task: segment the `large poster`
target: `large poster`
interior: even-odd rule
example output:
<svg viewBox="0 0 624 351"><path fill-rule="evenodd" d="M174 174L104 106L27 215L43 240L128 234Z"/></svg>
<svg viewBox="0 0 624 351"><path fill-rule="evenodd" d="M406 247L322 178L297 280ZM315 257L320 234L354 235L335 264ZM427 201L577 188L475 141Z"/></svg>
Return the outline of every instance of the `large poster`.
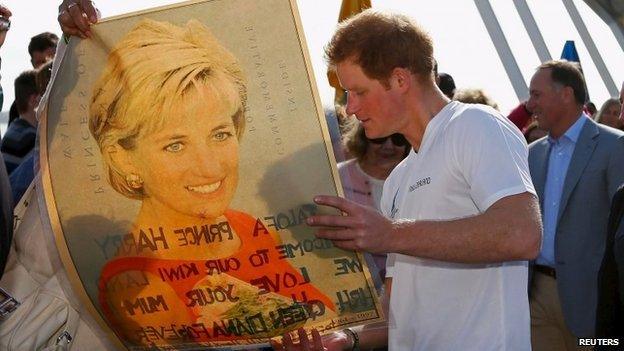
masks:
<svg viewBox="0 0 624 351"><path fill-rule="evenodd" d="M128 349L195 349L200 346L218 347L264 343L269 339L302 326L326 331L379 320L381 313L366 265L359 255L332 247L332 242L316 238L304 219L327 210L312 203L315 194L339 194L337 175L294 1L284 0L217 0L195 1L104 20L94 26L92 40L71 39L53 85L42 139L42 164L45 196L59 251L76 290L81 292L93 315Z"/></svg>

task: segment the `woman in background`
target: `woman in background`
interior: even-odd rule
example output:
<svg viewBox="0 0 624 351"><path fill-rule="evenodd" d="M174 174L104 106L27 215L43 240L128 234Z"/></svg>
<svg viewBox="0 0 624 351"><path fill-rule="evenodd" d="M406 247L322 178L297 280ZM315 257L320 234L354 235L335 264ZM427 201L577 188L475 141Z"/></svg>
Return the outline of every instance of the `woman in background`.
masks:
<svg viewBox="0 0 624 351"><path fill-rule="evenodd" d="M338 168L344 192L345 198L374 208L380 211L380 204L384 181L395 167L406 157L410 149L408 141L400 134L394 134L387 137L375 139L367 139L363 126L355 119L351 124L350 128L345 135L345 148L356 158L339 163ZM385 278L385 269L386 255L365 253L365 257L369 263L375 286L379 290Z"/></svg>
<svg viewBox="0 0 624 351"><path fill-rule="evenodd" d="M624 129L622 123L619 118L620 112L622 105L618 98L610 98L602 105L600 109L596 114L595 120L599 123L618 129L622 130Z"/></svg>
<svg viewBox="0 0 624 351"><path fill-rule="evenodd" d="M465 103L472 104L481 104L486 105L498 110L498 106L496 102L481 89L469 88L462 89L458 89L453 97L453 100L458 101Z"/></svg>

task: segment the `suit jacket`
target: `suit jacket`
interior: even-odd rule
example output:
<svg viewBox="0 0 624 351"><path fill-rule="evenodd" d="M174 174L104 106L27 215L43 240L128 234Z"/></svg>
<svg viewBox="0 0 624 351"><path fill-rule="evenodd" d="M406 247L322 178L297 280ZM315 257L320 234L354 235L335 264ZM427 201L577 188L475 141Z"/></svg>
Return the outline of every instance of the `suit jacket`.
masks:
<svg viewBox="0 0 624 351"><path fill-rule="evenodd" d="M624 338L624 246L622 245L624 236L624 185L616 193L612 203L608 225L606 249L598 277L598 303L596 321L596 337L603 338ZM596 351L602 348L596 347Z"/></svg>
<svg viewBox="0 0 624 351"><path fill-rule="evenodd" d="M607 226L611 201L617 189L624 181L624 133L615 129L603 126L587 119L578 138L565 179L559 210L555 241L555 254L558 292L565 321L572 333L579 337L589 337L594 335L597 300L597 277L605 249ZM540 205L543 214L543 197L549 157L550 146L546 137L532 143L529 147L529 164L532 180L540 199Z"/></svg>

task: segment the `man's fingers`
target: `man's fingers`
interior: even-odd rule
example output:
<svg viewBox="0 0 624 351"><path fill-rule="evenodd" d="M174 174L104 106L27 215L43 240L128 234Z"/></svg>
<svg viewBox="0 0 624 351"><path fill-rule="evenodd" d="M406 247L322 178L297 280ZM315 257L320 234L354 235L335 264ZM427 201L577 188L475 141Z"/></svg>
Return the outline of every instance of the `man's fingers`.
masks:
<svg viewBox="0 0 624 351"><path fill-rule="evenodd" d="M296 345L293 341L290 332L283 335L281 343L276 340L271 340L271 345L275 351L313 351L322 351L326 350L323 346L322 339L318 330L314 329L312 331L312 339L309 338L304 328L299 328L297 331L299 341Z"/></svg>
<svg viewBox="0 0 624 351"><path fill-rule="evenodd" d="M356 240L356 234L353 230L343 229L338 230L334 229L321 229L316 232L316 237L331 240L334 246L344 250L355 251L361 251L362 249L357 245Z"/></svg>
<svg viewBox="0 0 624 351"><path fill-rule="evenodd" d="M319 215L315 216L307 217L307 224L311 226L318 227L331 227L348 228L352 228L356 226L356 220L352 217L348 216L332 215Z"/></svg>
<svg viewBox="0 0 624 351"><path fill-rule="evenodd" d="M59 13L58 17L58 21L64 34L68 36L78 36L84 39L87 38L87 34L81 31L75 24L71 14L65 9L62 9Z"/></svg>
<svg viewBox="0 0 624 351"><path fill-rule="evenodd" d="M73 1L75 2L69 2L66 7L66 11L68 12L71 17L71 21L85 36L90 36L90 25L85 15L79 2Z"/></svg>
<svg viewBox="0 0 624 351"><path fill-rule="evenodd" d="M311 333L312 333L312 339L314 347L314 350L326 350L323 345L321 336L318 330L317 329L313 329Z"/></svg>
<svg viewBox="0 0 624 351"><path fill-rule="evenodd" d="M292 350L294 349L294 345L292 339L290 335L290 333L285 333L282 339L282 346L284 350Z"/></svg>
<svg viewBox="0 0 624 351"><path fill-rule="evenodd" d="M356 237L352 230L344 229L319 229L316 233L316 237L330 240L334 241L334 244L339 241L345 241L352 240Z"/></svg>
<svg viewBox="0 0 624 351"><path fill-rule="evenodd" d="M314 202L319 205L322 205L336 208L348 214L352 214L354 209L358 207L357 204L347 199L335 196L319 195L314 198Z"/></svg>
<svg viewBox="0 0 624 351"><path fill-rule="evenodd" d="M73 30L78 29L73 26L73 24L71 18L71 16L67 10L63 8L61 8L58 15L57 19L64 33L66 33L66 30Z"/></svg>
<svg viewBox="0 0 624 351"><path fill-rule="evenodd" d="M86 34L81 32L80 30L75 27L71 27L66 25L61 25L61 28L64 34L69 37L70 36L77 36L83 39L87 38Z"/></svg>
<svg viewBox="0 0 624 351"><path fill-rule="evenodd" d="M0 15L3 17L8 18L12 16L12 14L10 10L6 7L2 5L0 5Z"/></svg>
<svg viewBox="0 0 624 351"><path fill-rule="evenodd" d="M310 344L306 332L303 328L299 328L297 331L299 339L299 343L301 348L306 351L309 351L310 349Z"/></svg>
<svg viewBox="0 0 624 351"><path fill-rule="evenodd" d="M98 17L95 5L94 5L93 1L89 0L81 0L81 5L82 9L87 16L88 19L91 24L96 23L98 19Z"/></svg>
<svg viewBox="0 0 624 351"><path fill-rule="evenodd" d="M284 350L282 343L276 340L272 339L270 340L270 344L273 350L277 351L281 351Z"/></svg>
<svg viewBox="0 0 624 351"><path fill-rule="evenodd" d="M335 247L348 251L362 251L356 244L354 240L336 240L332 242Z"/></svg>

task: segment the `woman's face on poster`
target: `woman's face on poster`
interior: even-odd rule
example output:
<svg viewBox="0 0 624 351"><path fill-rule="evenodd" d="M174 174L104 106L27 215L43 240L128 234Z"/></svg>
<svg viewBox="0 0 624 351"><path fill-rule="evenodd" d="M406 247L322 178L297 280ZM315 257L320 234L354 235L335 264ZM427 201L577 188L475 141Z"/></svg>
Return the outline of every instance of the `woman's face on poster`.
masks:
<svg viewBox="0 0 624 351"><path fill-rule="evenodd" d="M230 107L225 103L204 98L211 93L205 89L204 94L195 92L180 100L180 105L171 116L164 116L166 121L162 128L137 139L133 150L126 150L131 171L142 178L145 197L143 201L143 209L154 211L158 216L177 217L183 219L215 219L222 215L229 206L236 190L238 179L239 145Z"/></svg>

